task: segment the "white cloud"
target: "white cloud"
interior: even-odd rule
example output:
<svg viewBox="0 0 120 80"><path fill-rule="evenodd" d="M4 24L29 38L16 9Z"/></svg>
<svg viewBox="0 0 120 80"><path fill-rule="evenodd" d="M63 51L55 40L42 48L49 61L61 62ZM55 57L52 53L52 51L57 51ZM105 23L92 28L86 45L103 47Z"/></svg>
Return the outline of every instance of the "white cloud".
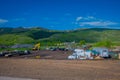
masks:
<svg viewBox="0 0 120 80"><path fill-rule="evenodd" d="M0 23L4 23L8 22L8 20L2 19L0 19Z"/></svg>
<svg viewBox="0 0 120 80"><path fill-rule="evenodd" d="M95 16L90 16L84 17L80 16L82 17L77 17L76 20L77 21L73 23L76 25L83 26L111 26L119 24L116 22L108 21L94 17Z"/></svg>
<svg viewBox="0 0 120 80"><path fill-rule="evenodd" d="M76 21L79 21L83 19L83 17L78 17L77 16Z"/></svg>
<svg viewBox="0 0 120 80"><path fill-rule="evenodd" d="M94 26L109 26L118 24L119 23L108 21L94 21L90 22L81 22L79 23L81 27L82 26L87 26L85 25Z"/></svg>
<svg viewBox="0 0 120 80"><path fill-rule="evenodd" d="M81 17L77 17L76 20L76 21L85 20L96 20L96 18L92 16L83 17L79 16Z"/></svg>

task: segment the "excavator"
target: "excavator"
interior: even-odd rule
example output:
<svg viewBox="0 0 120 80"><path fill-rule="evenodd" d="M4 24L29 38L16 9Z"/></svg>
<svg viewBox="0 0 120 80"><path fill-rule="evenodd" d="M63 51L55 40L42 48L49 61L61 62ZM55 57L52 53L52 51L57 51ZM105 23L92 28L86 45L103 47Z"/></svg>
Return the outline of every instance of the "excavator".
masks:
<svg viewBox="0 0 120 80"><path fill-rule="evenodd" d="M40 50L40 43L37 43L37 45L36 43L32 49L33 50Z"/></svg>

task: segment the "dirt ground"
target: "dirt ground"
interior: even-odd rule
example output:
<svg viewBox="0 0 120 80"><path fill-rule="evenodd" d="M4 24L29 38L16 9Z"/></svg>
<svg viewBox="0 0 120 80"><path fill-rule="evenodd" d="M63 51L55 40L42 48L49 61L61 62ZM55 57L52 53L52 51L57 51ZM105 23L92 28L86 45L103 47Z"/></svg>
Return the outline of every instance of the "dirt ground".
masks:
<svg viewBox="0 0 120 80"><path fill-rule="evenodd" d="M32 59L30 58L34 59L36 56L40 56L40 59L46 59L59 60L66 60L68 56L72 54L74 52L72 51L64 51L56 50L58 51L45 50L41 50L39 51L31 51L31 54L27 55L16 56L10 57L13 58L28 58Z"/></svg>
<svg viewBox="0 0 120 80"><path fill-rule="evenodd" d="M27 59L21 58L17 59L13 58L3 58L1 59L0 60L0 76L16 77L23 78L29 78L41 80L120 80L120 60L59 60L41 59Z"/></svg>

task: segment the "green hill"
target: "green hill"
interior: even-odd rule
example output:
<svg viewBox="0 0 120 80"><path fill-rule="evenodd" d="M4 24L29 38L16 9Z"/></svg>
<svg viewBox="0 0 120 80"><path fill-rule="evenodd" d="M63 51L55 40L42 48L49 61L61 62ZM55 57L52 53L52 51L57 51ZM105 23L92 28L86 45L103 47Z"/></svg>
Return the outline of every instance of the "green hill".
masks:
<svg viewBox="0 0 120 80"><path fill-rule="evenodd" d="M63 42L67 42L74 41L79 42L80 40L84 40L89 43L92 43L105 40L109 40L113 42L120 43L120 30L114 29L98 28L82 29L67 31L60 31L50 30L38 27L34 28L24 28L20 27L18 28L0 28L0 44L4 44L9 45L16 44L33 43L40 41L43 42L59 42L57 41Z"/></svg>
<svg viewBox="0 0 120 80"><path fill-rule="evenodd" d="M5 35L1 35L0 38L0 44L4 45L8 45L19 44L26 44L33 43L35 41L30 37L22 35L8 34L3 34Z"/></svg>
<svg viewBox="0 0 120 80"><path fill-rule="evenodd" d="M74 41L79 42L81 40L86 40L84 41L92 43L95 42L104 40L108 39L106 40L110 40L114 42L120 42L120 30L108 29L94 28L90 28L92 29L81 29L73 31L62 33L64 34L56 34L52 36L51 35L51 39L59 40L64 41Z"/></svg>

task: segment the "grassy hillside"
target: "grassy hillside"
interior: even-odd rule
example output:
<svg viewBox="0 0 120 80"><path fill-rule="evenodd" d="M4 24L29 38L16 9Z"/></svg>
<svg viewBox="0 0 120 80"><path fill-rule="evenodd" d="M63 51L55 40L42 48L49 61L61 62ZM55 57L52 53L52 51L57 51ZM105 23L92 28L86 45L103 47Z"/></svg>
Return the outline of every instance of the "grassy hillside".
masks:
<svg viewBox="0 0 120 80"><path fill-rule="evenodd" d="M50 37L52 35L57 33L61 33L57 31L53 31L46 29L38 27L40 28L36 27L37 28L24 28L20 27L18 28L0 28L0 35L11 34L22 35L30 37L36 40L39 39Z"/></svg>
<svg viewBox="0 0 120 80"><path fill-rule="evenodd" d="M19 44L27 44L35 42L34 41L32 38L22 35L8 34L4 34L6 35L1 35L0 38L0 44L4 45L8 45Z"/></svg>
<svg viewBox="0 0 120 80"><path fill-rule="evenodd" d="M91 43L105 40L109 40L113 42L120 42L120 30L105 29L94 28L92 29L81 29L74 31L67 32L60 34L55 34L49 38L53 40L68 41L74 41L79 42L81 40L85 40L87 42Z"/></svg>
<svg viewBox="0 0 120 80"><path fill-rule="evenodd" d="M20 27L18 28L0 28L0 44L4 44L9 45L20 43L20 44L29 43L34 43L38 41L45 42L56 42L58 41L63 42L74 41L79 42L80 40L84 40L89 43L92 43L100 41L106 40L106 39L111 41L113 42L120 43L120 30L111 29L97 28L85 29L81 29L69 31L55 31L42 28L24 28Z"/></svg>

